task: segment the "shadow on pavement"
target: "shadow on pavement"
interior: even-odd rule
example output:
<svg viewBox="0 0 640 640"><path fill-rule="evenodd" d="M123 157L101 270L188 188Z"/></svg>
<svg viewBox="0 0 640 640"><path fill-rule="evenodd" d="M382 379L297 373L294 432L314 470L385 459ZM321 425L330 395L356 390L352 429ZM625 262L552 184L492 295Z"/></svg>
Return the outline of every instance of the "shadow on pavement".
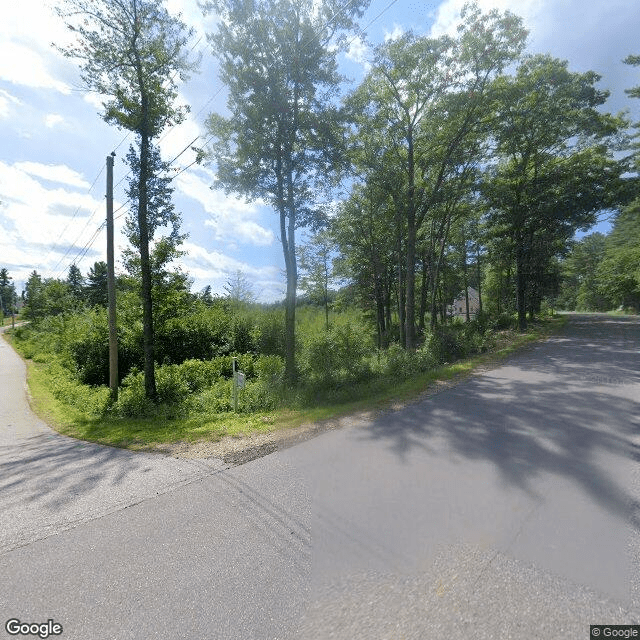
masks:
<svg viewBox="0 0 640 640"><path fill-rule="evenodd" d="M472 460L488 461L494 466L504 483L534 494L532 480L546 473L564 477L575 483L605 510L640 530L640 503L615 479L614 466L640 461L640 318L575 315L562 333L513 357L502 367L467 380L452 388L415 403L400 411L383 415L356 433L361 439L384 441L400 460L405 461L415 450L432 451L443 445L453 454Z"/></svg>

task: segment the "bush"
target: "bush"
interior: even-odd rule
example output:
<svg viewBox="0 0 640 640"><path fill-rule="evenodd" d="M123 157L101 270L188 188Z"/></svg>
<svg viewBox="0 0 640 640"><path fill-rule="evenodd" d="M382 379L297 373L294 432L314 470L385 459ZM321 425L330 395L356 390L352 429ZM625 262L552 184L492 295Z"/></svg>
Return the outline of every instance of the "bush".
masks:
<svg viewBox="0 0 640 640"><path fill-rule="evenodd" d="M187 359L194 359L207 360L214 357L231 353L233 348L229 315L221 307L214 307L186 316L172 318L156 329L156 357L162 362L178 364Z"/></svg>
<svg viewBox="0 0 640 640"><path fill-rule="evenodd" d="M221 380L213 386L208 388L193 396L190 401L190 409L195 412L201 414L211 414L229 412L233 410L232 397L232 381L228 380Z"/></svg>
<svg viewBox="0 0 640 640"><path fill-rule="evenodd" d="M285 338L284 315L282 311L274 310L260 313L253 328L252 338L257 352L265 355L284 356L285 350Z"/></svg>
<svg viewBox="0 0 640 640"><path fill-rule="evenodd" d="M83 324L76 332L68 347L71 356L75 364L78 378L82 383L95 386L109 384L109 330L105 314L101 314L105 318L99 318L94 314L88 317Z"/></svg>
<svg viewBox="0 0 640 640"><path fill-rule="evenodd" d="M220 356L207 361L191 359L179 364L163 365L156 367L156 383L158 398L158 406L145 398L143 373L134 368L123 381L118 401L114 406L114 411L123 417L146 417L155 415L158 411L174 413L190 409L202 414L232 411L232 356ZM245 374L247 381L246 388L240 394L239 411L256 411L274 408L280 402L284 367L283 359L273 356L262 356L256 357L251 354L243 354L237 357L239 369Z"/></svg>
<svg viewBox="0 0 640 640"><path fill-rule="evenodd" d="M491 323L494 330L501 330L512 329L517 326L517 321L512 314L505 313L501 313L493 319L492 323Z"/></svg>
<svg viewBox="0 0 640 640"><path fill-rule="evenodd" d="M373 346L369 337L362 333L354 330L351 325L342 325L308 337L302 347L300 359L301 371L305 379L306 386L314 388L323 387L332 387L364 379L370 374L370 368L368 364L368 357L372 350Z"/></svg>
<svg viewBox="0 0 640 640"><path fill-rule="evenodd" d="M408 377L417 370L416 363L416 358L399 344L394 343L384 352L384 365L383 372L385 376L394 379L404 379Z"/></svg>
<svg viewBox="0 0 640 640"><path fill-rule="evenodd" d="M425 343L426 348L432 356L435 363L439 365L453 361L465 355L464 348L459 339L457 330L452 326L437 326L428 337Z"/></svg>
<svg viewBox="0 0 640 640"><path fill-rule="evenodd" d="M79 383L72 374L60 361L49 356L46 365L46 373L48 380L48 387L56 399L68 406L72 407L87 417L99 417L106 411L110 395L106 387L94 388Z"/></svg>

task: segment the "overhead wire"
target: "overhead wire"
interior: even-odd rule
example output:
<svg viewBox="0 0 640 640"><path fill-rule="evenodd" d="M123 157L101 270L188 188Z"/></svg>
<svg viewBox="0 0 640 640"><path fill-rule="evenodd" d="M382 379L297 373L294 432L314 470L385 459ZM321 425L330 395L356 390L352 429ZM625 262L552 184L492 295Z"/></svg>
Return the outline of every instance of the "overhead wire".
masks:
<svg viewBox="0 0 640 640"><path fill-rule="evenodd" d="M97 238L99 233L104 227L107 222L103 222L96 230L88 241L76 256L71 264L83 259ZM358 34L348 42L347 48L395 4L399 0L393 0L363 28L358 30ZM351 6L357 0L350 0L342 8L334 13L322 26L319 30L314 33L314 38L319 38L321 34L334 20ZM65 258L76 244L86 228L99 209L96 209L83 228L80 235L54 267L53 272ZM196 137L166 165L169 167L193 146L202 136L201 134ZM197 112L195 117L198 117L223 89L225 85L221 85L218 89ZM199 161L197 157L196 159L181 169L169 179L173 180L186 171ZM158 144L168 136L179 124L175 124L170 126L159 140ZM131 135L130 130L118 144L113 151L118 149ZM118 182L113 189L118 187L131 173L130 169ZM103 166L90 187L91 190L104 170ZM118 208L114 214L123 209L129 204L130 198ZM190 54L202 40L202 35L189 51ZM204 141L203 148L215 136L211 135ZM115 220L120 218L126 213L124 212L113 218ZM311 40L305 45L310 46ZM78 214L79 206L74 215ZM174 79L178 71L173 74ZM63 235L64 229L58 239Z"/></svg>

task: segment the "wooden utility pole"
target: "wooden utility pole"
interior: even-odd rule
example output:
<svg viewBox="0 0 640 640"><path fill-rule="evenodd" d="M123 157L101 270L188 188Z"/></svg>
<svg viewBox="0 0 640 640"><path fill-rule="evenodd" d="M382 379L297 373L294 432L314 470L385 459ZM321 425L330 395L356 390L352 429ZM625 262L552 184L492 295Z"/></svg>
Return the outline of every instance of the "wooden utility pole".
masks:
<svg viewBox="0 0 640 640"><path fill-rule="evenodd" d="M113 208L113 169L115 152L106 157L107 177L107 192L106 196L107 206L107 218L106 222L107 236L107 277L108 301L109 347L109 383L112 401L116 402L118 395L118 361L117 342L116 309L115 273L114 264L114 231Z"/></svg>

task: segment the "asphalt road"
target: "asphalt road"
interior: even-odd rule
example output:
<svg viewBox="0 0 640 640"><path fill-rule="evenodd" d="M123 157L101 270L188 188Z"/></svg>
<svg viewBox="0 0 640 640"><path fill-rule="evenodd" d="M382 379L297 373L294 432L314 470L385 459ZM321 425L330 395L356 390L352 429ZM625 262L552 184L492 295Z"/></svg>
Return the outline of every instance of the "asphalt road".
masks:
<svg viewBox="0 0 640 640"><path fill-rule="evenodd" d="M122 451L77 442L53 433L26 409L23 364L0 339L0 638L9 637L3 623L13 617L25 622L55 621L63 626L62 639L145 638L294 639L589 638L589 624L640 624L640 321L636 318L574 316L562 334L513 356L506 364L404 407L230 469L217 460L193 461Z"/></svg>

